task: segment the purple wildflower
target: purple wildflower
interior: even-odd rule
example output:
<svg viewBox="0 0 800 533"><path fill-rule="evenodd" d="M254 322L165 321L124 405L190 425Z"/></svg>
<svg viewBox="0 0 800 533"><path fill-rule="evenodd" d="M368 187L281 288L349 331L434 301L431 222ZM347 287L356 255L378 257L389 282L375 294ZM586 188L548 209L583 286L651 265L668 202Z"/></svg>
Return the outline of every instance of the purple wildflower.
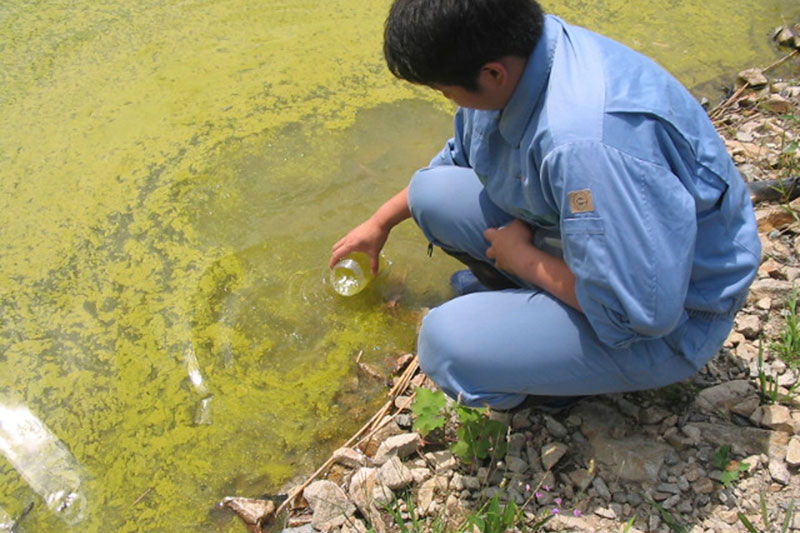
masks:
<svg viewBox="0 0 800 533"><path fill-rule="evenodd" d="M562 498L558 497L553 499L554 503L559 506L562 504Z"/></svg>
<svg viewBox="0 0 800 533"><path fill-rule="evenodd" d="M552 509L552 513L556 515L559 515L561 511L559 510L561 509L557 508L558 507Z"/></svg>
<svg viewBox="0 0 800 533"><path fill-rule="evenodd" d="M573 512L573 515L576 517L580 517L582 514L580 510L579 509L575 509Z"/></svg>
<svg viewBox="0 0 800 533"><path fill-rule="evenodd" d="M538 500L543 498L544 496L542 492L538 492L538 490L535 494L535 498Z"/></svg>
<svg viewBox="0 0 800 533"><path fill-rule="evenodd" d="M545 492L549 492L552 488L551 486L547 485L543 485L543 487L542 487Z"/></svg>

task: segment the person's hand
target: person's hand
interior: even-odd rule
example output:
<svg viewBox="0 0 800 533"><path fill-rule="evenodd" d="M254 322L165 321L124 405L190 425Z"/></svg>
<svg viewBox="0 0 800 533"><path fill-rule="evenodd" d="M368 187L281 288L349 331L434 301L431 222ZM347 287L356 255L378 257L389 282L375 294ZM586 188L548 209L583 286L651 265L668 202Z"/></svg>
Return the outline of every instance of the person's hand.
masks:
<svg viewBox="0 0 800 533"><path fill-rule="evenodd" d="M385 243L388 237L389 232L371 218L361 224L352 230L344 237L335 243L332 248L332 252L328 268L332 268L338 261L351 252L355 251L359 251L368 255L370 259L370 267L373 275L377 274L379 265L379 254Z"/></svg>
<svg viewBox="0 0 800 533"><path fill-rule="evenodd" d="M490 228L484 231L484 237L491 243L486 252L487 257L495 260L495 267L520 277L526 267L522 263L528 255L520 252L533 248L531 231L526 224L516 218L512 223L500 228Z"/></svg>

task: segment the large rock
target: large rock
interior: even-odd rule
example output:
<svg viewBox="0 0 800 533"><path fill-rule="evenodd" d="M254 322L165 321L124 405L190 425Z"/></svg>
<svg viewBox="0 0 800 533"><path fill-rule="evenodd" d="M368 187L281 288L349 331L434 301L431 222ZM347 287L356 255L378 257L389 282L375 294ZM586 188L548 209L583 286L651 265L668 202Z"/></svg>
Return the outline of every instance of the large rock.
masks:
<svg viewBox="0 0 800 533"><path fill-rule="evenodd" d="M658 475L668 452L673 449L664 443L658 442L649 436L632 434L628 437L617 438L613 435L622 435L633 432L625 430L630 421L615 409L596 402L579 405L571 412L580 417L583 422L580 430L587 438L593 450L593 454L597 461L607 472L611 472L615 477L624 481L645 482L658 482Z"/></svg>
<svg viewBox="0 0 800 533"><path fill-rule="evenodd" d="M765 297L769 297L774 299L783 300L786 295L790 293L793 287L792 282L768 278L757 280L751 285L748 297L748 302L756 302Z"/></svg>
<svg viewBox="0 0 800 533"><path fill-rule="evenodd" d="M343 490L334 483L326 480L321 480L313 483L304 490L303 495L313 512L311 526L320 531L327 531L341 526L355 511L355 507L345 494Z"/></svg>
<svg viewBox="0 0 800 533"><path fill-rule="evenodd" d="M792 423L791 412L788 407L781 405L764 405L755 410L750 418L753 422L766 428L791 434L794 433L794 427Z"/></svg>
<svg viewBox="0 0 800 533"><path fill-rule="evenodd" d="M686 425L699 431L702 436L703 440L718 447L726 445L730 445L735 455L746 456L763 453L771 457L785 457L789 436L785 433L746 427L708 423L691 423Z"/></svg>
<svg viewBox="0 0 800 533"><path fill-rule="evenodd" d="M707 411L729 411L735 406L740 403L752 394L753 390L752 386L748 380L734 380L701 390L697 396L695 401L698 407Z"/></svg>

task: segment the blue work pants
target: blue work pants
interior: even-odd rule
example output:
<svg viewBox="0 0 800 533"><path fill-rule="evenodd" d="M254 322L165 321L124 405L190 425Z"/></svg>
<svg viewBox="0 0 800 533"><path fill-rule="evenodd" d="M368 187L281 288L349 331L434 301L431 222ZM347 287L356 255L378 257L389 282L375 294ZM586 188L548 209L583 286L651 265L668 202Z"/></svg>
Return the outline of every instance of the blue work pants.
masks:
<svg viewBox="0 0 800 533"><path fill-rule="evenodd" d="M500 409L511 408L522 402L527 395L589 395L650 389L681 381L696 373L698 368L675 348L681 343L675 336L631 343L627 348L612 348L600 341L584 315L546 292L510 275L521 288L473 293L453 299L430 311L423 321L418 340L418 355L422 369L445 393L469 406L489 406ZM490 243L482 236L485 229L509 223L514 218L492 202L471 169L452 166L439 166L418 171L409 187L409 205L413 217L431 244L450 251L466 253L473 258L491 264L485 253ZM732 317L681 329L687 335L704 335L711 339L712 347L704 338L698 341L712 358L732 326Z"/></svg>

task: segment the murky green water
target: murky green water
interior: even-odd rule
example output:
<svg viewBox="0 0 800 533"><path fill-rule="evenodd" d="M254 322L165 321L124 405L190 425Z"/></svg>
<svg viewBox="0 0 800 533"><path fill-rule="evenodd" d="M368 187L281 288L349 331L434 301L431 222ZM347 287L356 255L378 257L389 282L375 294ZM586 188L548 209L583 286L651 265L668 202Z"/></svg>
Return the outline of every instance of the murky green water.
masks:
<svg viewBox="0 0 800 533"><path fill-rule="evenodd" d="M322 282L330 244L406 182L411 172L428 161L450 131L449 105L432 94L393 81L384 70L379 42L388 1L209 1L153 2L109 0L58 2L7 0L0 5L0 405L0 524L35 504L21 524L26 531L241 531L239 524L213 505L226 495L255 495L274 490L295 474L307 472L363 422L382 398L382 385L356 371L354 356L379 366L413 348L418 309L447 299L446 278L454 263L439 254L428 260L423 239L410 224L396 229L386 251L395 266L371 291L350 301L335 297ZM800 17L795 0L775 0L731 9L728 2L548 1L549 10L622 40L655 57L691 86L749 66L769 64L778 54L767 42L771 27ZM49 510L43 497L55 486L86 499L79 516ZM79 508L74 497L66 510Z"/></svg>

